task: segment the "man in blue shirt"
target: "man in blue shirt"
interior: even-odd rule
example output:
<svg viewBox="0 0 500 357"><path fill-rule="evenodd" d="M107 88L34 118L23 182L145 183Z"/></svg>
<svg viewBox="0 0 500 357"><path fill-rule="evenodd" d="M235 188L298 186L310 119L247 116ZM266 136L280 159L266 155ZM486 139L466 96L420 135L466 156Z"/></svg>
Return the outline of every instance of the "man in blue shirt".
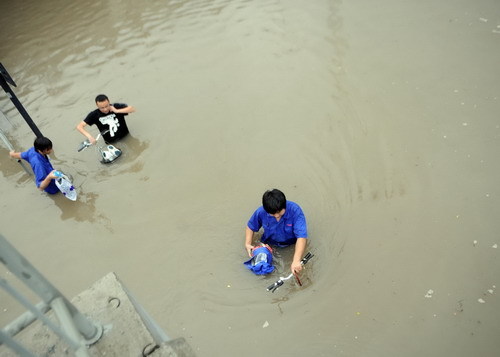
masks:
<svg viewBox="0 0 500 357"><path fill-rule="evenodd" d="M264 192L262 200L263 205L254 212L247 224L245 238L245 247L250 257L252 257L252 250L254 246L252 243L254 234L263 227L264 232L260 240L264 243L280 247L283 247L295 244L295 250L291 267L291 271L298 274L302 269L301 261L307 244L307 229L306 220L303 212L299 205L291 201L287 201L284 193L276 189Z"/></svg>
<svg viewBox="0 0 500 357"><path fill-rule="evenodd" d="M52 144L51 140L45 137L37 137L34 142L35 146L24 152L16 152L12 151L8 154L13 158L18 159L23 159L29 162L34 172L36 186L41 190L51 194L59 192L54 180L57 178L54 174L55 171L50 162L48 156L52 151Z"/></svg>

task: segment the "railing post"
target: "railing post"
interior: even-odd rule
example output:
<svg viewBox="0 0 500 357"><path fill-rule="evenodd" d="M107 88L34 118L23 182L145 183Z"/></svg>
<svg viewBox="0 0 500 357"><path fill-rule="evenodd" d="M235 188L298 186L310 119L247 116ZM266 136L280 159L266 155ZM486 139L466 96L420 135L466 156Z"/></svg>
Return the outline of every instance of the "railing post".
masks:
<svg viewBox="0 0 500 357"><path fill-rule="evenodd" d="M10 88L9 83L14 86L17 86L3 65L0 62L0 85L6 93L9 98L37 137L41 137L43 136L41 132L38 128L17 97L12 89Z"/></svg>
<svg viewBox="0 0 500 357"><path fill-rule="evenodd" d="M0 260L6 267L35 293L47 304L51 305L64 328L75 329L83 338L85 345L91 345L98 341L102 335L103 331L102 326L91 321L78 311L76 307L68 300L33 266L0 234ZM65 327L62 321L68 321L68 319L72 320Z"/></svg>

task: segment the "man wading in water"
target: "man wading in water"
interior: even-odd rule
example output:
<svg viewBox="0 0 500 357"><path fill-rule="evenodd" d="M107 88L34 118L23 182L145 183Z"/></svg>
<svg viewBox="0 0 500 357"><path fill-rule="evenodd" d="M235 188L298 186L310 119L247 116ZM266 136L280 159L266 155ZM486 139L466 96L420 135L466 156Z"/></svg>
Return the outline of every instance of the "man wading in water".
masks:
<svg viewBox="0 0 500 357"><path fill-rule="evenodd" d="M301 262L307 243L307 228L305 216L300 206L292 201L287 201L284 193L277 189L273 189L264 193L262 200L263 205L254 212L247 224L245 238L245 248L249 256L252 257L252 251L255 247L252 243L254 234L264 227L264 232L261 238L262 243L278 247L285 247L295 244L295 250L291 266L291 270L294 274L298 274L303 269Z"/></svg>

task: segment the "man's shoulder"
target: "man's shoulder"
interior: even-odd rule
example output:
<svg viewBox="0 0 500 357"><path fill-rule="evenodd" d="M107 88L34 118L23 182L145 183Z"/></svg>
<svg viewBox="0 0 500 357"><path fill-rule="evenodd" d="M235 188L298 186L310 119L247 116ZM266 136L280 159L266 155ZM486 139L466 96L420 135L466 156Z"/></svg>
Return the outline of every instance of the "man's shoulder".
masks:
<svg viewBox="0 0 500 357"><path fill-rule="evenodd" d="M301 207L295 202L287 200L287 203L286 201L287 208L298 209L302 210L301 209Z"/></svg>
<svg viewBox="0 0 500 357"><path fill-rule="evenodd" d="M21 157L24 159L29 161L29 159L35 158L38 156L35 154L38 154L34 148L35 147L31 147L31 148L21 153Z"/></svg>
<svg viewBox="0 0 500 357"><path fill-rule="evenodd" d="M264 210L263 206L258 207L255 211L254 214L255 215L262 215L268 213Z"/></svg>
<svg viewBox="0 0 500 357"><path fill-rule="evenodd" d="M88 123L90 121L91 121L95 120L99 118L99 113L101 112L97 109L95 109L88 113L88 114L84 120L84 121Z"/></svg>
<svg viewBox="0 0 500 357"><path fill-rule="evenodd" d="M286 205L288 211L292 214L298 214L303 213L303 211L301 207L296 203L292 201L288 201L288 199Z"/></svg>

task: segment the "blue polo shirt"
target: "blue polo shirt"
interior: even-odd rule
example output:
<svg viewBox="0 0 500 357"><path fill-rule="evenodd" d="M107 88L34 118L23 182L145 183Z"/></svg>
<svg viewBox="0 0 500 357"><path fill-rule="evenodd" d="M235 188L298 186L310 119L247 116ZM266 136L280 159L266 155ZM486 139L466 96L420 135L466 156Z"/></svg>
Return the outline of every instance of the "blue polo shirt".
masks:
<svg viewBox="0 0 500 357"><path fill-rule="evenodd" d="M279 246L288 246L296 243L297 238L307 238L307 228L305 216L299 205L291 201L287 201L286 204L285 213L281 218L279 222L271 215L266 212L262 206L256 210L248 222L248 228L257 233L261 227L265 228L261 240L264 243Z"/></svg>
<svg viewBox="0 0 500 357"><path fill-rule="evenodd" d="M54 170L47 156L43 155L38 152L33 147L28 150L21 153L21 158L29 162L33 170L35 177L35 182L37 187L40 187L41 183L52 170ZM46 193L53 194L59 192L54 180L51 180L49 185L45 189Z"/></svg>

